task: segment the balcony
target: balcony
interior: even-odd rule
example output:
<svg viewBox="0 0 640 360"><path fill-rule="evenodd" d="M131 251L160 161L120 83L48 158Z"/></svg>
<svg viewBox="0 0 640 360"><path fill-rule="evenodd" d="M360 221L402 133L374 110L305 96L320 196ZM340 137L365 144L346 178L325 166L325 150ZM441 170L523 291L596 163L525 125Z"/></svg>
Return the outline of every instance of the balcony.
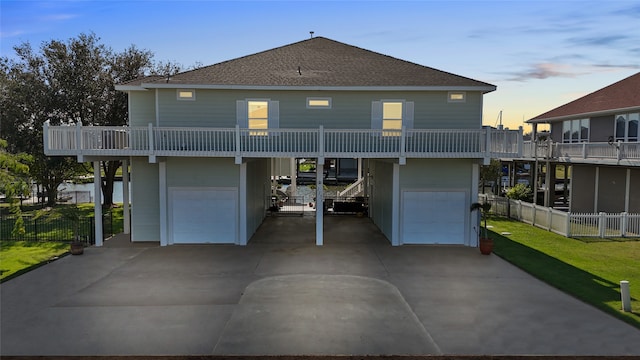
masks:
<svg viewBox="0 0 640 360"><path fill-rule="evenodd" d="M132 127L64 126L51 126L44 124L44 152L50 156L77 156L80 162L85 157L105 158L114 157L147 156L152 162L157 157L232 157L239 159L246 157L309 157L322 158L326 157L397 158L403 161L407 158L516 158L522 155L522 130L468 129L436 130L430 129L393 130L341 129L267 129L253 130L236 128L189 128L167 127Z"/></svg>
<svg viewBox="0 0 640 360"><path fill-rule="evenodd" d="M585 163L600 164L623 165L640 166L640 143L636 142L601 142L595 143L591 142L575 143L559 143L549 140L541 142L524 141L522 158L549 160L571 163Z"/></svg>

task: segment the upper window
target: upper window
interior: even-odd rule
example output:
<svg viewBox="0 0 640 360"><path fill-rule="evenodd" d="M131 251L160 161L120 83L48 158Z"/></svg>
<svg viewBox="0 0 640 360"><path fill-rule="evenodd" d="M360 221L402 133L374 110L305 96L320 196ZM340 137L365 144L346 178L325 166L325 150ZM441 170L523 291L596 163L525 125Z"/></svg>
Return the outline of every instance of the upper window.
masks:
<svg viewBox="0 0 640 360"><path fill-rule="evenodd" d="M577 119L573 120L569 120L563 121L563 137L562 139L564 143L570 143L587 142L589 139L589 133L590 123L589 119Z"/></svg>
<svg viewBox="0 0 640 360"><path fill-rule="evenodd" d="M195 100L195 90L191 89L178 89L177 92L177 99L180 100Z"/></svg>
<svg viewBox="0 0 640 360"><path fill-rule="evenodd" d="M247 101L248 107L248 129L268 129L269 101L257 101L251 100ZM250 131L250 135L267 135L267 131Z"/></svg>
<svg viewBox="0 0 640 360"><path fill-rule="evenodd" d="M399 136L402 128L403 122L403 102L388 101L382 102L382 129L391 131L383 131L383 136Z"/></svg>
<svg viewBox="0 0 640 360"><path fill-rule="evenodd" d="M449 92L448 95L448 102L466 102L466 93L464 92Z"/></svg>
<svg viewBox="0 0 640 360"><path fill-rule="evenodd" d="M616 141L624 141L637 142L639 139L639 135L640 135L638 127L640 120L640 113L632 113L628 114L622 114L616 115L615 128L615 135Z"/></svg>
<svg viewBox="0 0 640 360"><path fill-rule="evenodd" d="M330 109L331 107L331 98L326 98L308 97L306 107L312 109Z"/></svg>

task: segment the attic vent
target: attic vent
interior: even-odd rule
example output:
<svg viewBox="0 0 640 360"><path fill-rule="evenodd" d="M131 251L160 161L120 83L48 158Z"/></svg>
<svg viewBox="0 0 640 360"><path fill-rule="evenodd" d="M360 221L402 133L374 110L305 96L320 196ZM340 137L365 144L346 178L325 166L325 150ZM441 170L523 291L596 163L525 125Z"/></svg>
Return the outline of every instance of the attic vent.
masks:
<svg viewBox="0 0 640 360"><path fill-rule="evenodd" d="M314 31L309 31L311 39L312 37L313 39Z"/></svg>
<svg viewBox="0 0 640 360"><path fill-rule="evenodd" d="M301 67L299 65L298 67L298 71L299 75L302 75L301 71Z"/></svg>

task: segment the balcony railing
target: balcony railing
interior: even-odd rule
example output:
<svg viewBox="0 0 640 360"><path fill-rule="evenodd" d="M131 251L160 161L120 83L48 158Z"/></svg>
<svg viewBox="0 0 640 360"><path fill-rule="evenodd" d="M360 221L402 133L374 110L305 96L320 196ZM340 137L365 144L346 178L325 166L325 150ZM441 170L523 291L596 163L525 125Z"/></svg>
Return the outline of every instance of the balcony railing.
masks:
<svg viewBox="0 0 640 360"><path fill-rule="evenodd" d="M523 158L532 158L558 160L562 161L571 162L618 163L622 161L640 164L640 142L614 142L610 143L606 142L591 143L587 142L579 143L559 143L548 140L539 142L525 141L523 148Z"/></svg>
<svg viewBox="0 0 640 360"><path fill-rule="evenodd" d="M44 143L45 153L51 156L60 155L110 157L125 156L244 157L364 157L387 158L469 158L520 157L522 153L522 130L498 130L487 128L468 130L463 129L441 130L417 129L405 130L327 129L322 127L315 129L275 129L205 128L149 127L134 127L67 126L51 126L44 124Z"/></svg>

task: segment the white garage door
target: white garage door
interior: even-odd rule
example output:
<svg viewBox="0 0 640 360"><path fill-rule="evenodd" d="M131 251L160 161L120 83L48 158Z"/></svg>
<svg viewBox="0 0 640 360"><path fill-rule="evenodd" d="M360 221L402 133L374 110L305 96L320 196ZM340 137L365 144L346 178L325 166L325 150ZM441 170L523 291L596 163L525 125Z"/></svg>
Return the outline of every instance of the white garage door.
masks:
<svg viewBox="0 0 640 360"><path fill-rule="evenodd" d="M171 188L170 193L170 230L173 244L222 243L235 243L237 236L237 189L181 188Z"/></svg>
<svg viewBox="0 0 640 360"><path fill-rule="evenodd" d="M404 191L402 199L402 215L401 225L402 243L407 244L465 244L465 220L468 214L465 204L465 192L436 192Z"/></svg>

